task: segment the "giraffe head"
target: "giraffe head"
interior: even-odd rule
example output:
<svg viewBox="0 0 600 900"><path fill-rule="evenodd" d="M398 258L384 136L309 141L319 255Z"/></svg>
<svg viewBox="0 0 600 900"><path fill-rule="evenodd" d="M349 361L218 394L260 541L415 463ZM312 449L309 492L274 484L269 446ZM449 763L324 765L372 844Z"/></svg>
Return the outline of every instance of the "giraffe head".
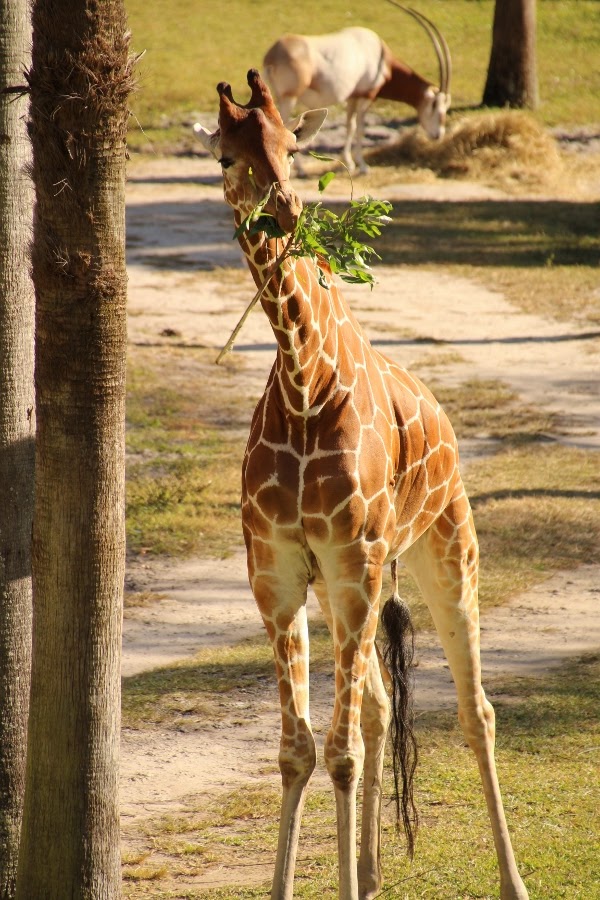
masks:
<svg viewBox="0 0 600 900"><path fill-rule="evenodd" d="M264 210L274 216L279 226L287 233L293 231L302 208L301 202L290 184L290 169L294 153L317 133L327 114L327 109L312 110L304 113L286 127L274 103L268 88L256 69L251 69L246 76L252 93L250 101L245 105L238 104L233 98L230 85L222 81L217 87L220 99L218 130L212 134L198 123L194 126L194 130L204 145L219 161L223 171L225 199L244 216L249 214L261 200L269 196Z"/></svg>

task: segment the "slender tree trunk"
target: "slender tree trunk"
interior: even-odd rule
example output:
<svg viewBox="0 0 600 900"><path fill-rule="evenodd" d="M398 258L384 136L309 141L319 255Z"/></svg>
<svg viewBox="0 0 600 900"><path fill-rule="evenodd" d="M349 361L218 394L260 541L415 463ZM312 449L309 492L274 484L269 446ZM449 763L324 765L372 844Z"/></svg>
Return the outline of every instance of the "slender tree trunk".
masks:
<svg viewBox="0 0 600 900"><path fill-rule="evenodd" d="M17 887L19 900L112 900L120 895L120 862L118 790L121 622L125 551L124 522L124 434L126 335L126 295L124 199L127 103L132 86L132 66L123 0L35 0L33 7L30 132L33 150L33 177L37 198L32 259L36 299L36 399L37 407L36 494L33 536L33 664L25 804Z"/></svg>
<svg viewBox="0 0 600 900"><path fill-rule="evenodd" d="M0 0L0 170L0 899L5 900L14 897L25 779L25 757L31 657L31 536L34 484L34 298L29 269L29 246L31 238L33 199L31 184L25 170L30 158L25 122L28 106L28 95L5 91L24 83L23 71L29 64L30 33L28 0Z"/></svg>
<svg viewBox="0 0 600 900"><path fill-rule="evenodd" d="M494 13L491 55L482 103L488 106L523 108L536 109L539 103L536 58L536 0L496 0Z"/></svg>

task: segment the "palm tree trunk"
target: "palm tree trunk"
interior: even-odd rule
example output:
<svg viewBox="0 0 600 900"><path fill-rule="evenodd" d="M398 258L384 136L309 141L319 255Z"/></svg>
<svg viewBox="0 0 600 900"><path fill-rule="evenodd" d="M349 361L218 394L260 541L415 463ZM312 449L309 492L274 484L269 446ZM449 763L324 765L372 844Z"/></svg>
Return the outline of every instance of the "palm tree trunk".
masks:
<svg viewBox="0 0 600 900"><path fill-rule="evenodd" d="M32 258L36 300L36 398L37 406L36 495L33 536L33 665L25 805L16 897L22 900L104 899L120 897L118 778L120 703L120 646L125 553L124 514L124 439L126 335L126 295L124 201L127 102L132 86L132 66L123 0L36 0L33 7L33 48L30 74L33 175L37 198Z"/></svg>
<svg viewBox="0 0 600 900"><path fill-rule="evenodd" d="M28 106L27 93L14 93L14 87L23 84L23 70L29 63L30 32L28 0L0 0L0 190L0 900L9 900L14 896L25 779L25 757L31 657L31 536L34 482L34 296L29 270L29 246L32 224L33 196L26 168L30 156L25 124Z"/></svg>

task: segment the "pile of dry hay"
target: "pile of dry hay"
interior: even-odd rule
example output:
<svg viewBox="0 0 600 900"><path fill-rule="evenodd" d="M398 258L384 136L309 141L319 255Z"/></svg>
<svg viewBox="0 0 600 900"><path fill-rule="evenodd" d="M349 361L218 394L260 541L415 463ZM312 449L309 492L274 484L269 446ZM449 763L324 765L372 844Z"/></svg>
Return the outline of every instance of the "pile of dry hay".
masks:
<svg viewBox="0 0 600 900"><path fill-rule="evenodd" d="M431 169L440 175L448 177L465 177L477 180L489 178L531 183L544 182L559 175L562 169L562 161L556 142L532 117L525 113L507 110L477 114L460 120L450 128L443 139L438 141L430 141L420 128L410 132L396 142L370 151L368 157L370 165L395 166L410 165L414 167Z"/></svg>

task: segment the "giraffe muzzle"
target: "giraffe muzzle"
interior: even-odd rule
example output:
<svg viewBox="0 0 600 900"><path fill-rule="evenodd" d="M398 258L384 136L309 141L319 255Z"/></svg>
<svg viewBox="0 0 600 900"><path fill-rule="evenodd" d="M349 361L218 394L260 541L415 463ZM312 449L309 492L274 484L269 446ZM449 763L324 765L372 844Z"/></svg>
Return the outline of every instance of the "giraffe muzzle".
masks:
<svg viewBox="0 0 600 900"><path fill-rule="evenodd" d="M295 230L302 208L302 203L296 194L292 189L284 190L281 188L273 191L269 200L265 207L265 211L274 216L279 226L288 234Z"/></svg>

